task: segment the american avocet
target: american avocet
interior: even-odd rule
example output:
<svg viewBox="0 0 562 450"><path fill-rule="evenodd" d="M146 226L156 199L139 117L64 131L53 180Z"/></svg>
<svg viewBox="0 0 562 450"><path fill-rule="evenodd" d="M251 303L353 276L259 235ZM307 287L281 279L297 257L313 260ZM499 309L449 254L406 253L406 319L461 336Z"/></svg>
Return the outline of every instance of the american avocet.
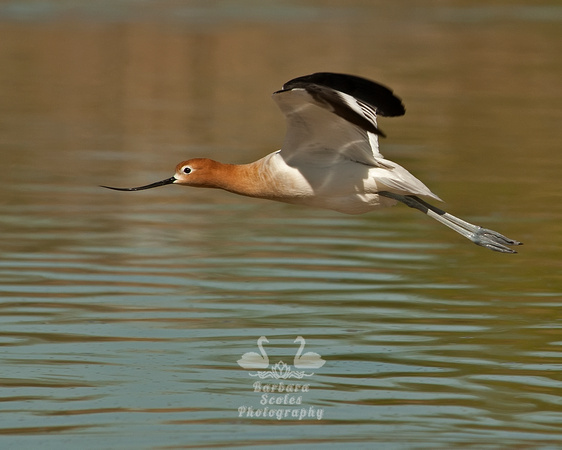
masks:
<svg viewBox="0 0 562 450"><path fill-rule="evenodd" d="M476 244L498 252L517 253L506 245L521 245L497 232L464 221L422 200L419 196L442 200L402 166L384 158L379 151L378 136L386 136L377 126L376 116L400 116L406 112L401 100L387 87L357 76L331 73L316 73L290 80L272 96L286 117L288 128L281 150L272 153L252 163L239 165L225 164L206 158L191 159L177 164L174 176L152 184L131 188L104 187L117 190L136 191L172 184L222 189L241 195L329 209L349 214L359 214L401 202L424 213L452 229Z"/></svg>

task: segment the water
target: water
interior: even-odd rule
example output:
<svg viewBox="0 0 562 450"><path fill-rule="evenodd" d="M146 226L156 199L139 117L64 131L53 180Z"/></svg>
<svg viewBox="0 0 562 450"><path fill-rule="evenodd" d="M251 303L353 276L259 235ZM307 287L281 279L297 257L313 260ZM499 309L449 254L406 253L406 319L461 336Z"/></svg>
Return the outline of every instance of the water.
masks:
<svg viewBox="0 0 562 450"><path fill-rule="evenodd" d="M560 6L526 1L517 8L478 2L463 8L450 1L421 7L415 2L236 2L95 2L5 2L0 9L0 118L1 178L0 341L2 348L0 445L4 448L455 448L558 447L562 439L562 300L559 173L560 107ZM361 216L349 216L234 196L220 191L169 187L134 193L103 191L98 184L135 186L170 177L177 161L201 155L228 162L249 162L277 148L283 138L284 120L268 96L289 78L321 69L361 74L388 84L404 99L408 113L401 119L381 119L383 153L409 168L447 201L446 210L525 242L518 255L502 255L479 248L414 210L402 207ZM306 338L305 352L316 352L326 363L302 378L259 378L236 363L246 352L258 352L257 338L265 335L270 372L281 360L295 371L296 337ZM286 393L287 385L307 385L306 392ZM264 390L281 382L286 389L277 395Z"/></svg>

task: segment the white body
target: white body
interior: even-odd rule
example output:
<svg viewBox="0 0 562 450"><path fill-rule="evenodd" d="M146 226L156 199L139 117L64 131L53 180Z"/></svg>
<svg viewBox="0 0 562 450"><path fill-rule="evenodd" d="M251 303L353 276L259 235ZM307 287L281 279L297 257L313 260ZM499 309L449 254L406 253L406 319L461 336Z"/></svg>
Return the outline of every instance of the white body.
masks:
<svg viewBox="0 0 562 450"><path fill-rule="evenodd" d="M387 191L402 195L416 195L427 196L439 200L425 185L400 165L385 159L380 159L381 167L374 167L343 158L337 163L327 162L323 165L302 163L295 167L288 164L281 151L277 151L253 163L259 167L259 172L263 179L267 179L269 187L266 198L279 201L333 210L349 214L360 214L396 204L396 200L380 196L378 192Z"/></svg>

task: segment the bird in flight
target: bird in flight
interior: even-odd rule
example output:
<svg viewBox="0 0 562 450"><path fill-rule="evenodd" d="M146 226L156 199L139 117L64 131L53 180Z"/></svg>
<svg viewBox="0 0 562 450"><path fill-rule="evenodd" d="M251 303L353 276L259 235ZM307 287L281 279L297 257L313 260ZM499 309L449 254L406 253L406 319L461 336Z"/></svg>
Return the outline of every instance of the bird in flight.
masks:
<svg viewBox="0 0 562 450"><path fill-rule="evenodd" d="M124 191L136 191L172 184L221 189L242 195L332 210L349 214L361 214L401 202L424 213L478 245L503 253L517 253L510 247L522 244L497 232L462 220L429 203L420 197L441 201L434 193L402 166L385 158L379 151L379 137L386 137L377 125L377 116L401 116L406 112L402 101L389 88L361 77L344 74L322 72L296 78L285 83L282 89L273 93L273 98L286 117L287 131L281 149L249 164L226 164L205 158L190 159L177 164L174 176L148 185L131 188L102 187Z"/></svg>

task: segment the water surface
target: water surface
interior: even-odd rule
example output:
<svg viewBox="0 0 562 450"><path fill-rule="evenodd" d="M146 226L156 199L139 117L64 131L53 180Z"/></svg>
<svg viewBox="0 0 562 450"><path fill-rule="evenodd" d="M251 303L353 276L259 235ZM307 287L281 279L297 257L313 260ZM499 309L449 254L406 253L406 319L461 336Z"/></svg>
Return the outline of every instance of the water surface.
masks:
<svg viewBox="0 0 562 450"><path fill-rule="evenodd" d="M556 447L562 440L562 306L559 126L561 121L560 6L546 2L524 2L518 7L479 1L463 7L452 1L419 6L417 2L158 2L52 2L4 2L0 10L0 120L1 176L0 341L2 349L0 445L4 448L456 448ZM475 246L419 213L402 206L360 217L239 197L223 192L173 186L135 193L104 191L98 184L135 186L170 177L176 162L200 155L228 162L250 162L279 147L284 131L283 117L268 96L291 78L321 69L359 74L390 85L406 104L406 117L379 121L388 138L382 142L384 154L409 168L447 202L443 207L457 215L525 242L518 255L497 254ZM316 352L326 363L303 378L258 378L236 364L245 352L258 352L256 340L266 335L270 371L280 361L293 367L298 335L306 338L305 352ZM307 392L278 395L299 404L262 405L264 392L256 392L256 380L265 385L307 384ZM273 410L289 410L289 417L266 416Z"/></svg>

